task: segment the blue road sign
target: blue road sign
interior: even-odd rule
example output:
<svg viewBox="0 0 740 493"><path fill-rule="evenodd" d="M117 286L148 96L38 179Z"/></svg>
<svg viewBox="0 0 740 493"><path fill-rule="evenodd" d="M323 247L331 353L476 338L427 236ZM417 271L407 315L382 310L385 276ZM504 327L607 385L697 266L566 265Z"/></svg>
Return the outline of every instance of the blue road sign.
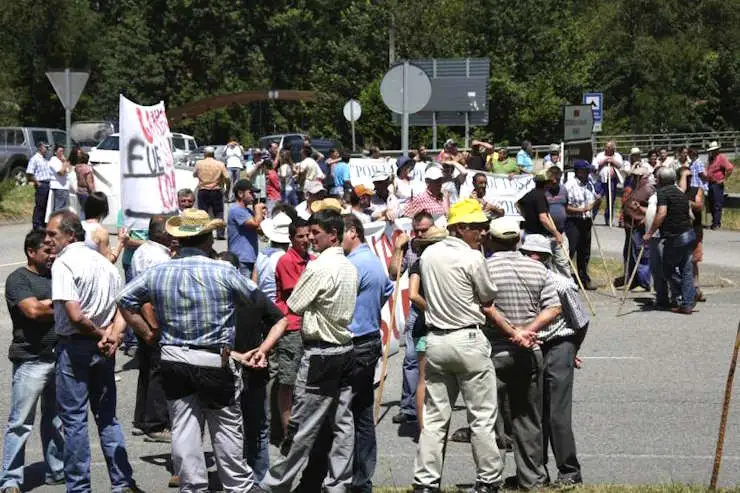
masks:
<svg viewBox="0 0 740 493"><path fill-rule="evenodd" d="M602 130L603 116L603 93L591 92L583 94L583 104L591 105L593 116L593 132L599 132Z"/></svg>

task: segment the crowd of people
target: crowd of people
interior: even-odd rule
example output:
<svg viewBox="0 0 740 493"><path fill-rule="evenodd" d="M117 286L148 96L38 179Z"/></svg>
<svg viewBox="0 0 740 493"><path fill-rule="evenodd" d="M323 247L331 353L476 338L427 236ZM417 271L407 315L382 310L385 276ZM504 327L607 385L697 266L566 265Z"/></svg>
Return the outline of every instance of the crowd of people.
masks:
<svg viewBox="0 0 740 493"><path fill-rule="evenodd" d="M139 360L133 434L172 444L170 486L185 492L209 491L203 440L206 423L221 485L225 491L371 492L378 452L373 408L375 368L382 354L381 309L394 291L394 280L408 272L410 308L406 320L401 405L392 422L419 432L413 483L414 492L439 492L452 408L461 393L470 426L456 431L451 439L470 442L476 470L474 492L575 485L583 481L571 421L574 372L590 320L581 305L579 289L597 289L588 274L594 220L604 200L607 225L616 219L616 182L623 183L619 221L625 231L625 275L614 282L656 290L655 307L688 315L704 296L695 286L701 257L702 210L707 189L715 227L721 225L722 184L733 168L713 142L707 167L693 149L680 149L675 159L657 150L646 159L634 148L626 161L611 142L591 162L575 161L571 178L564 178L559 146L553 145L541 165L526 141L515 157L482 141L463 154L451 139L433 160L424 148L396 160L393 173L377 173L368 181L352 184L348 153L333 151L322 157L305 141L300 163L293 163L289 148L254 152L246 166L238 142L228 144L223 164L209 147L194 169L199 189L178 191L179 214L151 216L147 230L120 230L115 248L102 221L110 214L106 195L97 191L84 155L72 166L60 148L49 161L42 146L28 165L29 179L37 188L33 227L22 246L28 263L7 277L5 293L14 331L9 356L13 364L12 390L0 490L16 493L24 483L24 451L39 400L47 484L66 484L68 492L91 491L88 405L93 412L113 491L138 491L117 412L115 356L119 348ZM509 175L531 174L535 186L517 201L519 216L506 215L483 171ZM410 217L412 231L396 236L391 260L386 267L364 238L367 223ZM71 210L59 184L69 172L78 173L80 213ZM503 478L504 451L513 450L517 475ZM421 162L425 187L420 192L411 181ZM558 476L551 479L546 465L551 448ZM52 215L45 222L48 196L54 201ZM216 239L227 239L225 251L214 250ZM471 192L462 188L471 172ZM124 280L114 264L121 258ZM270 442L280 449L271 459ZM224 202L231 204L224 222Z"/></svg>

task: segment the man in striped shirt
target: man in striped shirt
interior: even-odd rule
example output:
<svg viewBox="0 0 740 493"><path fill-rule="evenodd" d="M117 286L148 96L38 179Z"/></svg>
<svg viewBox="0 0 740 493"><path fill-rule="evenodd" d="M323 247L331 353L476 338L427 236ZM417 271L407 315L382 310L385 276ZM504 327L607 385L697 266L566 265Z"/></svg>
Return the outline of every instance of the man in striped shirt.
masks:
<svg viewBox="0 0 740 493"><path fill-rule="evenodd" d="M493 360L499 382L503 384L510 408L512 436L517 469L516 477L507 479L506 486L527 489L542 487L547 483L547 473L543 461L542 421L541 417L543 356L538 346L527 348L515 344L502 333L495 331L490 334ZM509 217L494 219L490 224L491 248L495 253L486 261L491 277L499 290L494 302L495 309L516 328L536 333L546 328L561 312L561 304L554 286L548 279L547 269L541 264L526 257L516 250L521 233L518 222Z"/></svg>
<svg viewBox="0 0 740 493"><path fill-rule="evenodd" d="M38 142L38 150L30 159L26 169L26 173L28 181L33 184L36 189L35 196L35 204L33 214L33 229L42 229L45 225L45 217L50 188L50 183L54 178L54 172L49 165L49 163L45 156L47 149L47 145L43 142Z"/></svg>
<svg viewBox="0 0 740 493"><path fill-rule="evenodd" d="M548 453L548 444L552 445L553 453L558 471L556 486L573 486L582 482L581 467L576 454L576 446L572 426L572 409L574 373L576 356L585 335L589 321L588 316L581 305L577 286L572 279L551 271L547 271L548 278L558 294L562 305L562 314L556 317L549 325L538 332L538 338L543 356L543 454L546 465ZM549 240L541 235L528 235L521 248L523 254L533 260L546 265L550 258Z"/></svg>

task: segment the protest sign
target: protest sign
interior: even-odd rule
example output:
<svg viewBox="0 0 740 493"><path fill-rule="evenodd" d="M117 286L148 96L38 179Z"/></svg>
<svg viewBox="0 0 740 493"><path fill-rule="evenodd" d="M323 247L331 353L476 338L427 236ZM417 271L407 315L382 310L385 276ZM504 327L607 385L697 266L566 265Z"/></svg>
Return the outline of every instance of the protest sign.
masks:
<svg viewBox="0 0 740 493"><path fill-rule="evenodd" d="M394 178L396 169L395 160L383 158L378 159L362 158L353 158L349 160L350 172L350 181L353 186L370 183L374 174L386 173Z"/></svg>
<svg viewBox="0 0 740 493"><path fill-rule="evenodd" d="M170 144L170 131L163 101L153 106L140 106L121 95L119 109L120 147L120 187L121 205L124 215L124 225L130 229L147 229L151 215L174 213L178 212L177 203L174 161Z"/></svg>
<svg viewBox="0 0 740 493"><path fill-rule="evenodd" d="M520 217L516 204L525 194L534 188L534 181L532 175L526 174L509 177L508 175L479 172L469 172L466 177L466 182L460 187L460 197L464 198L469 196L473 189L473 178L476 174L481 173L485 174L487 179L486 197L483 199L502 208L507 216Z"/></svg>

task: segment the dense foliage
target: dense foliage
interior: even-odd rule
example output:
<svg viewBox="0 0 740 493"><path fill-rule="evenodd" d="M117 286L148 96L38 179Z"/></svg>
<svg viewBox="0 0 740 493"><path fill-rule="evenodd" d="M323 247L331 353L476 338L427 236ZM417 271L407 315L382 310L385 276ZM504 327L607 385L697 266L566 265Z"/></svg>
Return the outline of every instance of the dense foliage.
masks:
<svg viewBox="0 0 740 493"><path fill-rule="evenodd" d="M358 125L358 142L398 148L399 137L378 94L379 81L389 65L389 39L393 38L395 58L489 57L491 61L490 88L490 125L476 129L474 135L512 142L525 138L544 143L557 139L561 104L579 102L583 91L598 90L605 92L605 133L694 131L740 128L740 0L544 0L516 2L497 0L151 0L0 0L0 124L63 126L63 110L43 73L66 66L91 70L91 78L74 114L76 120L116 117L119 92L147 105L163 99L170 108L211 95L249 90L284 89L315 90L320 96L316 103L264 102L214 111L177 124L175 129L195 134L202 141L223 142L231 134L249 143L264 133L301 130L350 142L349 127L341 115L342 104L350 97L360 98L364 114ZM429 142L430 129L412 129L412 143ZM441 138L462 129L440 129Z"/></svg>

